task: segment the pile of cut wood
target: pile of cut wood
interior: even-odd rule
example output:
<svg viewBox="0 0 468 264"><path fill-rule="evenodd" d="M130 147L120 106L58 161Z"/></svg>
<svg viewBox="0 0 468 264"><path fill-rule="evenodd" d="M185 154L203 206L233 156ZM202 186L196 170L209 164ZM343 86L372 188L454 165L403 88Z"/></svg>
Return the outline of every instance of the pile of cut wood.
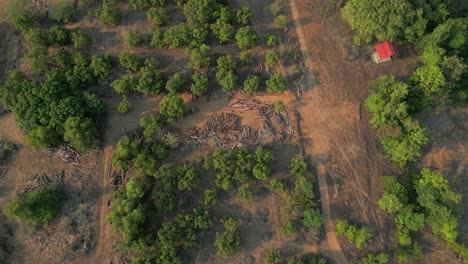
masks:
<svg viewBox="0 0 468 264"><path fill-rule="evenodd" d="M60 172L56 172L50 175L44 174L46 173L35 174L27 179L26 181L21 184L19 191L19 193L26 193L35 190L35 189L46 185L53 184L63 184L63 182L64 172L62 171Z"/></svg>
<svg viewBox="0 0 468 264"><path fill-rule="evenodd" d="M68 145L66 144L62 144L56 147L46 149L46 155L50 158L54 156L61 158L64 162L69 163L72 165L78 165L80 161L79 159L80 155L80 153Z"/></svg>
<svg viewBox="0 0 468 264"><path fill-rule="evenodd" d="M293 125L286 110L276 111L272 104L263 103L251 97L247 97L234 102L229 106L236 109L235 111L216 114L212 115L201 128L192 129L190 136L191 140L199 144L208 144L220 147L255 146L262 144L275 142L280 143L288 141L293 137L294 133ZM261 126L255 128L241 125L241 117L236 112L245 112L251 111L258 116Z"/></svg>

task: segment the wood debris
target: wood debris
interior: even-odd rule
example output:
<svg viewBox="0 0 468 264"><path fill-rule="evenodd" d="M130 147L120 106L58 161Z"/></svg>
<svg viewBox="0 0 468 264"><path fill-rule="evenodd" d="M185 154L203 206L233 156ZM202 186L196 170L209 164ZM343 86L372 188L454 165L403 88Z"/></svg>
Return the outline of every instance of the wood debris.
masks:
<svg viewBox="0 0 468 264"><path fill-rule="evenodd" d="M125 172L121 172L114 170L113 170L111 174L110 180L108 184L114 187L117 187L125 185L128 181L129 178L127 173Z"/></svg>
<svg viewBox="0 0 468 264"><path fill-rule="evenodd" d="M201 128L193 128L190 134L190 139L194 142L200 144L209 144L215 147L230 148L246 146L256 146L262 144L273 143L281 143L290 140L294 134L293 126L288 114L285 110L279 112L275 110L273 104L266 104L252 97L249 97L237 100L230 105L235 111L216 114L212 115ZM248 111L256 113L260 121L260 125L256 128L241 125L241 117L234 112L246 112Z"/></svg>
<svg viewBox="0 0 468 264"><path fill-rule="evenodd" d="M20 188L19 193L26 193L34 190L37 188L51 184L63 184L64 171L60 171L62 172L57 172L50 175L44 174L46 173L35 174L27 179L26 181L22 183Z"/></svg>
<svg viewBox="0 0 468 264"><path fill-rule="evenodd" d="M80 162L79 157L80 159L81 154L77 151L68 145L66 144L62 144L56 147L46 149L46 155L50 158L54 156L61 158L63 161L72 165L78 165Z"/></svg>

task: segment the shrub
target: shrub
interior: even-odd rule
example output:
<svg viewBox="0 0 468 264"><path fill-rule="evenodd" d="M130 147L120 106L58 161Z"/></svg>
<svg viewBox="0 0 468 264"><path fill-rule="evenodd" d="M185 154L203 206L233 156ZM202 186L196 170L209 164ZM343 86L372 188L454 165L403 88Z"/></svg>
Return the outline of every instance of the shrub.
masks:
<svg viewBox="0 0 468 264"><path fill-rule="evenodd" d="M268 187L271 191L276 192L282 193L286 191L286 187L284 183L281 181L277 179L273 179L271 180L270 181Z"/></svg>
<svg viewBox="0 0 468 264"><path fill-rule="evenodd" d="M204 196L202 204L206 206L213 205L216 203L216 198L217 194L216 189L206 189L204 192Z"/></svg>
<svg viewBox="0 0 468 264"><path fill-rule="evenodd" d="M40 227L48 224L57 216L64 201L65 196L63 191L58 185L47 185L49 186L40 187L22 196L15 199L6 205L5 210L6 215L11 218L16 218L26 224L31 231L35 231Z"/></svg>
<svg viewBox="0 0 468 264"><path fill-rule="evenodd" d="M217 62L217 66L218 70L224 70L228 71L235 70L237 66L236 58L231 55L226 55L218 58Z"/></svg>
<svg viewBox="0 0 468 264"><path fill-rule="evenodd" d="M219 85L221 86L222 90L222 91L227 92L233 91L236 87L237 83L237 77L234 73L233 71L231 71L221 70L217 72L216 77Z"/></svg>
<svg viewBox="0 0 468 264"><path fill-rule="evenodd" d="M260 87L260 79L258 76L254 75L249 75L244 82L244 90L249 93L254 93L258 91Z"/></svg>
<svg viewBox="0 0 468 264"><path fill-rule="evenodd" d="M246 6L243 7L237 11L236 17L237 19L237 23L242 26L245 26L249 24L252 14L248 7Z"/></svg>
<svg viewBox="0 0 468 264"><path fill-rule="evenodd" d="M91 119L87 118L82 119L79 117L69 117L65 123L64 127L65 129L64 138L65 142L68 142L79 150L83 152L89 150L93 147L93 142L96 135L96 128L94 124Z"/></svg>
<svg viewBox="0 0 468 264"><path fill-rule="evenodd" d="M264 263L267 264L272 264L279 263L281 260L282 262L282 257L281 253L279 249L272 249L268 251L267 251L264 257Z"/></svg>
<svg viewBox="0 0 468 264"><path fill-rule="evenodd" d="M128 69L132 71L138 71L142 65L142 61L137 56L129 54L124 52L119 55L119 60L121 65Z"/></svg>
<svg viewBox="0 0 468 264"><path fill-rule="evenodd" d="M194 73L192 77L193 82L190 89L192 94L196 96L200 96L207 93L207 92L209 88L209 79L207 75L205 74L198 73Z"/></svg>
<svg viewBox="0 0 468 264"><path fill-rule="evenodd" d="M60 22L67 23L76 22L78 15L77 11L75 8L74 1L68 0L61 0L59 4L51 8L49 12L49 17L53 20Z"/></svg>
<svg viewBox="0 0 468 264"><path fill-rule="evenodd" d="M82 30L78 30L76 31L71 33L71 38L73 45L75 49L82 49L86 48L90 46L92 42L91 38Z"/></svg>
<svg viewBox="0 0 468 264"><path fill-rule="evenodd" d="M190 191L195 188L199 185L200 175L199 171L194 168L194 167L187 165L183 165L178 168L178 189L181 190L185 190Z"/></svg>
<svg viewBox="0 0 468 264"><path fill-rule="evenodd" d="M152 22L150 23L154 26L161 26L167 22L168 18L168 17L164 9L160 7L151 7L147 12L147 18Z"/></svg>
<svg viewBox="0 0 468 264"><path fill-rule="evenodd" d="M269 93L276 93L274 92L283 93L286 89L286 80L278 73L275 73L271 74L269 79L266 82L266 88Z"/></svg>
<svg viewBox="0 0 468 264"><path fill-rule="evenodd" d="M218 39L220 44L226 43L231 41L235 31L233 26L228 22L223 21L221 20L217 20L216 23L212 24L210 28L211 28L212 31L214 36Z"/></svg>
<svg viewBox="0 0 468 264"><path fill-rule="evenodd" d="M254 28L250 27L251 26L247 26L239 29L235 37L237 41L237 45L238 45L240 49L245 49L256 46L257 44L257 34Z"/></svg>
<svg viewBox="0 0 468 264"><path fill-rule="evenodd" d="M130 166L133 159L137 156L138 152L138 147L136 143L131 141L127 136L124 136L118 141L116 145L116 149L113 154L112 159L112 163L117 169L118 170L123 171L128 170Z"/></svg>
<svg viewBox="0 0 468 264"><path fill-rule="evenodd" d="M380 253L378 254L369 254L363 259L363 263L366 264L387 264L389 261L389 255L385 253Z"/></svg>
<svg viewBox="0 0 468 264"><path fill-rule="evenodd" d="M269 34L265 37L265 41L268 46L275 46L277 44L277 40L276 36Z"/></svg>
<svg viewBox="0 0 468 264"><path fill-rule="evenodd" d="M103 56L99 56L93 55L91 60L90 67L91 71L93 72L94 76L104 79L108 77L112 72L112 66L113 68L111 56L107 54Z"/></svg>
<svg viewBox="0 0 468 264"><path fill-rule="evenodd" d="M350 242L354 242L355 246L359 249L360 249L368 244L369 240L371 239L373 235L368 231L366 227L364 227L360 228L355 225L352 224L345 220L339 220L336 225L336 233L339 235L345 236L348 240Z"/></svg>
<svg viewBox="0 0 468 264"><path fill-rule="evenodd" d="M34 27L34 22L29 16L25 15L21 15L14 18L13 18L12 22L15 28L18 30L24 35Z"/></svg>
<svg viewBox="0 0 468 264"><path fill-rule="evenodd" d="M296 226L292 220L287 220L284 224L280 226L281 232L286 235L291 235L295 233L296 231Z"/></svg>
<svg viewBox="0 0 468 264"><path fill-rule="evenodd" d="M169 28L165 31L164 36L163 42L167 45L169 45L169 48L173 49L178 48L185 46L189 44L191 39L191 33L190 31L185 24L181 23L181 24L173 26Z"/></svg>
<svg viewBox="0 0 468 264"><path fill-rule="evenodd" d="M240 248L240 232L238 224L234 219L230 218L222 221L226 230L223 232L216 232L216 240L214 244L217 248L217 254L226 257L234 255Z"/></svg>
<svg viewBox="0 0 468 264"><path fill-rule="evenodd" d="M142 33L135 29L130 29L127 33L125 39L125 41L126 45L130 48L134 48L142 46L145 40L145 36Z"/></svg>
<svg viewBox="0 0 468 264"><path fill-rule="evenodd" d="M31 67L35 70L39 72L41 72L47 70L48 66L48 48L43 46L34 46L25 56L31 60Z"/></svg>
<svg viewBox="0 0 468 264"><path fill-rule="evenodd" d="M274 21L275 25L276 25L281 28L286 28L287 24L287 20L286 16L282 15L278 15L275 19Z"/></svg>
<svg viewBox="0 0 468 264"><path fill-rule="evenodd" d="M246 50L244 50L240 52L240 60L246 63L252 63L253 61L253 57L251 52Z"/></svg>
<svg viewBox="0 0 468 264"><path fill-rule="evenodd" d="M184 6L184 14L187 20L190 25L196 25L198 26L206 24L212 21L217 8L218 8L217 1L213 0L188 0Z"/></svg>
<svg viewBox="0 0 468 264"><path fill-rule="evenodd" d="M274 108L276 112L281 112L285 110L285 106L283 102L280 100L276 100L274 103Z"/></svg>
<svg viewBox="0 0 468 264"><path fill-rule="evenodd" d="M183 72L177 72L172 75L166 83L166 87L165 85L166 90L170 92L171 93L175 93L180 92L184 89L187 84L186 78Z"/></svg>
<svg viewBox="0 0 468 264"><path fill-rule="evenodd" d="M279 62L279 56L277 52L272 50L267 52L265 58L267 65L271 68L273 68L277 66Z"/></svg>
<svg viewBox="0 0 468 264"><path fill-rule="evenodd" d="M245 184L240 186L237 192L237 196L243 200L247 201L251 201L254 199L255 195L251 188L248 184Z"/></svg>
<svg viewBox="0 0 468 264"><path fill-rule="evenodd" d="M160 104L160 108L159 110L160 114L161 114L167 117L169 123L174 121L179 117L183 115L185 111L185 105L182 99L177 97L175 93L170 93L164 97Z"/></svg>
<svg viewBox="0 0 468 264"><path fill-rule="evenodd" d="M30 131L25 137L25 145L37 146L39 147L46 148L50 147L55 144L59 141L56 134L55 134L47 128L42 126L40 126Z"/></svg>
<svg viewBox="0 0 468 264"><path fill-rule="evenodd" d="M126 95L123 95L122 98L122 100L117 107L118 112L121 113L127 113L132 110L132 105L130 101L128 99Z"/></svg>

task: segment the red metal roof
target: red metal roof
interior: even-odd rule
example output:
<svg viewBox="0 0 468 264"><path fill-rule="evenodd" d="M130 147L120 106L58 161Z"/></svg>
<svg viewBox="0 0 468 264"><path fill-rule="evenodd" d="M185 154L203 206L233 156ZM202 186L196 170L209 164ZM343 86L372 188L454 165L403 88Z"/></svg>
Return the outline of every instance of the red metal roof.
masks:
<svg viewBox="0 0 468 264"><path fill-rule="evenodd" d="M398 53L393 45L389 41L385 41L381 43L374 46L381 61L382 60L389 58L389 57L397 55Z"/></svg>

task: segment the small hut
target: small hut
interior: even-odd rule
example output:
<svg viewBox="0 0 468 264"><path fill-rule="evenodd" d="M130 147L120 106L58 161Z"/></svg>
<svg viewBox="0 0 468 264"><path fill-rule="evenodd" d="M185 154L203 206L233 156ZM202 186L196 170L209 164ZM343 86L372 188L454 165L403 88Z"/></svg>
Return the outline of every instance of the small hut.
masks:
<svg viewBox="0 0 468 264"><path fill-rule="evenodd" d="M381 63L386 62L391 60L396 56L398 55L398 52L392 43L388 41L385 41L381 43L376 45L375 46L375 51L372 55L372 59L377 63Z"/></svg>

